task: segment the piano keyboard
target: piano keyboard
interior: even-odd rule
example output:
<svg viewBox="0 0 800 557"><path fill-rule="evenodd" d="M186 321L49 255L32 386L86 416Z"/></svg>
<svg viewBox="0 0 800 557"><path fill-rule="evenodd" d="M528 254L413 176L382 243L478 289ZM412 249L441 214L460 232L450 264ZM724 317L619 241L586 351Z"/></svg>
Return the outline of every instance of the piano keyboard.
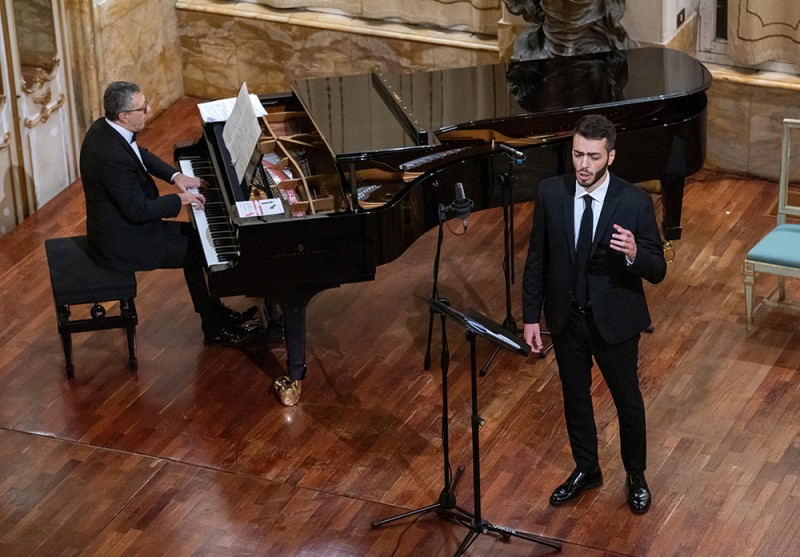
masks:
<svg viewBox="0 0 800 557"><path fill-rule="evenodd" d="M204 185L199 188L191 188L192 193L201 193L206 199L204 211L192 204L193 220L202 244L207 265L211 271L216 267L230 267L239 255L239 245L235 230L231 223L225 201L216 179L214 171L209 161L198 159L181 159L180 164L181 172L188 176L197 176L204 180Z"/></svg>

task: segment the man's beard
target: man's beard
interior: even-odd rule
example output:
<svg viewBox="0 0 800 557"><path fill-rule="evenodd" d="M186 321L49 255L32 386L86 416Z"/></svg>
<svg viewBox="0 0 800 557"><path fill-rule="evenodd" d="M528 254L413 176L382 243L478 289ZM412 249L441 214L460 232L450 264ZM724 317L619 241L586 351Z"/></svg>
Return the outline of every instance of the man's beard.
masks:
<svg viewBox="0 0 800 557"><path fill-rule="evenodd" d="M583 183L576 173L576 178L579 184L585 189L589 189L602 179L605 175L609 166L608 164L605 164L601 171L592 175L592 181L587 184Z"/></svg>

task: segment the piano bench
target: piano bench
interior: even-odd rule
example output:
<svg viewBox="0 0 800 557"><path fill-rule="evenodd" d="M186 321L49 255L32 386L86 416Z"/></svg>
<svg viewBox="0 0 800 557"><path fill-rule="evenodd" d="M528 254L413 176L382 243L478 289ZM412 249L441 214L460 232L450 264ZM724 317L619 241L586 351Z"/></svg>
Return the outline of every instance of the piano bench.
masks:
<svg viewBox="0 0 800 557"><path fill-rule="evenodd" d="M49 239L44 241L56 311L58 331L61 336L66 362L66 373L69 380L74 377L71 334L75 333L124 327L127 331L130 371L134 372L138 367L135 330L138 320L134 301L137 286L134 272L119 272L101 268L93 262L88 253L88 242L85 236ZM70 305L93 304L90 313L91 318L71 319ZM119 301L119 315L107 316L101 302Z"/></svg>

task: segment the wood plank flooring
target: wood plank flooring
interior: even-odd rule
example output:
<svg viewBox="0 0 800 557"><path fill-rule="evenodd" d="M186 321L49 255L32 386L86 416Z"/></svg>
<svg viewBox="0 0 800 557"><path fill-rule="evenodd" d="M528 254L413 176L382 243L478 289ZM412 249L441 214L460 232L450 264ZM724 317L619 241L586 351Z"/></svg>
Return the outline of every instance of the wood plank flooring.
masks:
<svg viewBox="0 0 800 557"><path fill-rule="evenodd" d="M317 295L308 307L308 374L299 406L283 408L270 389L273 379L284 372L283 345L260 342L240 350L205 345L179 270L138 273L139 373L128 373L125 334L115 329L74 336L76 377L66 380L43 247L44 239L85 233L83 196L78 182L0 240L0 554L6 556L212 555L217 556L444 556L453 554L468 530L429 513L372 530L371 521L436 502L443 483L441 415L440 330L435 329L432 371L423 371L428 310L414 294L429 295L436 236L432 230L395 261L379 269L376 281L345 286ZM482 516L490 522L562 541L565 556L792 556L800 551L800 313L777 308L762 309L753 336L745 333L741 266L746 252L773 224L777 184L700 172L686 189L683 236L664 284L647 288L656 331L641 342L641 383L648 411L649 455L648 479L655 498L650 513L636 517L627 509L615 409L599 375L593 389L606 485L561 508L549 507L548 495L572 469L555 360L500 353L489 375L479 379ZM466 236L445 235L440 290L457 307L471 306L498 321L504 318L501 211L488 210L472 215ZM470 422L469 345L456 325L446 328L450 355L450 463L466 470L457 490L458 505L473 509ZM184 99L151 123L138 140L169 161L173 143L195 139L200 131L193 100ZM467 555L513 556L554 554L549 548L516 537L507 542L481 534ZM522 269L533 205L522 202L516 209L516 262ZM485 362L493 348L480 340L477 360ZM520 316L519 278L514 288L514 314ZM253 301L230 298L229 305L243 309ZM800 299L798 284L788 283L789 295ZM755 291L765 294L769 280L764 276Z"/></svg>

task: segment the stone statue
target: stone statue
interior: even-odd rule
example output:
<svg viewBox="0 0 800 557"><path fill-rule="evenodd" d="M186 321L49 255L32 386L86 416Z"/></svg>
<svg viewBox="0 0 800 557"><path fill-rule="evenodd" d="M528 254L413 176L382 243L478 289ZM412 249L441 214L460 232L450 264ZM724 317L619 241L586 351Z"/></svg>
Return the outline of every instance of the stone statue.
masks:
<svg viewBox="0 0 800 557"><path fill-rule="evenodd" d="M625 0L504 0L510 13L521 16L531 24L519 34L516 40L512 59L517 60L538 59L603 52L636 47L636 42L629 38L625 30L619 23L625 11Z"/></svg>

